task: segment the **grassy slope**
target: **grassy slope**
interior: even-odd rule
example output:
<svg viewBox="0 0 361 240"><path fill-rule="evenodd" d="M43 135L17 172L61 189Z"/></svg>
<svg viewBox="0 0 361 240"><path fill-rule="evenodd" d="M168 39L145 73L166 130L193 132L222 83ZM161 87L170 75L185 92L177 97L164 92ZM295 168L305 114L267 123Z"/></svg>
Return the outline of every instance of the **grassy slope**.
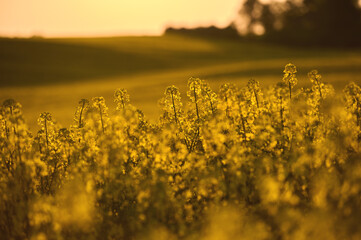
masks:
<svg viewBox="0 0 361 240"><path fill-rule="evenodd" d="M306 73L310 70L316 68L323 74L324 80L332 83L336 88L340 89L349 81L361 82L361 50L328 50L300 49L223 40L194 39L178 36L166 36L162 37L129 37L66 39L0 39L0 101L11 97L23 103L25 115L30 125L35 126L37 117L41 111L51 111L57 120L66 127L70 123L77 101L81 98L90 98L94 96L103 96L112 108L112 93L117 88L127 88L131 96L132 103L144 110L149 117L154 118L158 115L157 101L161 98L165 87L172 84L179 86L184 93L187 80L190 76L200 77L209 81L215 90L223 82L233 82L243 86L250 77L256 78L264 85L279 81L282 77L282 71L285 64L291 61L298 66L300 86L307 84Z"/></svg>

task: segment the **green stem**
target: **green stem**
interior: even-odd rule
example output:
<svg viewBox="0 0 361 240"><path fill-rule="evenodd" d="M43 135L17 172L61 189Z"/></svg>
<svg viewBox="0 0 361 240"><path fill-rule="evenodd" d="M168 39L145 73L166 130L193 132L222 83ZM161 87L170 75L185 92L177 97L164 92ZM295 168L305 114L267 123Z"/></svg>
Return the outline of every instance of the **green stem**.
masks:
<svg viewBox="0 0 361 240"><path fill-rule="evenodd" d="M99 109L101 121L102 128L103 134L105 132L104 127L103 118L102 113L102 109L100 103L99 105Z"/></svg>
<svg viewBox="0 0 361 240"><path fill-rule="evenodd" d="M227 104L226 111L226 117L229 118L230 118L230 107L228 103L228 99L226 95L225 100Z"/></svg>
<svg viewBox="0 0 361 240"><path fill-rule="evenodd" d="M255 97L258 110L259 112L259 105L258 96L254 88L253 90Z"/></svg>
<svg viewBox="0 0 361 240"><path fill-rule="evenodd" d="M206 92L207 95L209 99L211 109L212 113L213 116L215 112L215 110L214 109L212 100L210 95L209 92Z"/></svg>
<svg viewBox="0 0 361 240"><path fill-rule="evenodd" d="M172 91L171 93L172 105L172 107L174 112L174 116L176 123L178 123L177 112L176 111L174 99Z"/></svg>
<svg viewBox="0 0 361 240"><path fill-rule="evenodd" d="M194 86L193 85L193 90L195 102L196 113L197 115L197 119L200 120L198 107L197 102L197 96L196 91Z"/></svg>
<svg viewBox="0 0 361 240"><path fill-rule="evenodd" d="M81 128L82 126L82 114L85 106L85 102L84 101L80 112L79 120L79 124L78 128Z"/></svg>
<svg viewBox="0 0 361 240"><path fill-rule="evenodd" d="M121 101L123 109L124 111L125 109L125 105L124 98L122 96Z"/></svg>
<svg viewBox="0 0 361 240"><path fill-rule="evenodd" d="M278 97L280 98L280 111L281 125L281 129L283 132L284 127L283 112L283 105L282 96Z"/></svg>
<svg viewBox="0 0 361 240"><path fill-rule="evenodd" d="M44 125L46 137L47 149L49 145L48 135L47 122L47 121L45 117L44 120Z"/></svg>
<svg viewBox="0 0 361 240"><path fill-rule="evenodd" d="M290 99L291 101L292 93L292 89L290 81L289 84L289 93Z"/></svg>
<svg viewBox="0 0 361 240"><path fill-rule="evenodd" d="M7 121L6 120L4 121L5 127L5 131L7 139L9 140L9 133L10 135L9 131L10 131L7 126Z"/></svg>
<svg viewBox="0 0 361 240"><path fill-rule="evenodd" d="M245 121L242 113L240 110L241 124L242 122L243 134L244 141L246 141L246 134Z"/></svg>
<svg viewBox="0 0 361 240"><path fill-rule="evenodd" d="M318 81L317 80L318 91L319 89L320 98L323 99L321 89L321 87Z"/></svg>

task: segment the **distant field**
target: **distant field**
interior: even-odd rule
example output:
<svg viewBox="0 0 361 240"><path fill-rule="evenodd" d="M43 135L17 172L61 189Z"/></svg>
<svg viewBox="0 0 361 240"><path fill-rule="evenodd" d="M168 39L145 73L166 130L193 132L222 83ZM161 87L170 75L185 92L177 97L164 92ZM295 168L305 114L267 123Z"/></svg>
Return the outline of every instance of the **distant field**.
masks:
<svg viewBox="0 0 361 240"><path fill-rule="evenodd" d="M159 37L132 37L61 39L0 39L0 100L13 98L22 103L25 116L34 130L39 113L46 111L51 112L61 125L67 126L71 123L76 104L82 98L90 98L96 96L104 96L110 108L113 108L112 97L115 88L126 88L130 94L132 103L143 110L149 118L156 119L159 113L156 102L162 97L165 87L172 84L179 86L184 91L188 78L192 76L203 78L209 82L214 89L218 89L219 85L226 82L233 82L240 86L245 85L249 78L256 78L265 86L281 80L283 67L289 62L294 63L298 68L299 87L309 84L305 74L312 69L318 69L326 82L332 83L336 89L341 90L345 84L353 80L361 85L361 49L346 50L314 49L301 49L228 40L216 40L189 38L182 36L163 36Z"/></svg>

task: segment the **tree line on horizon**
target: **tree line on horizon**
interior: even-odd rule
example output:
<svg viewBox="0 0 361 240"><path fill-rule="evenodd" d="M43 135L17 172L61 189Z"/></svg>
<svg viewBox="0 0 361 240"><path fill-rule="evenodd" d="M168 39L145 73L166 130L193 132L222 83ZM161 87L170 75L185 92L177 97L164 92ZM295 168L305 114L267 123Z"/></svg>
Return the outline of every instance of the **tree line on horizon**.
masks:
<svg viewBox="0 0 361 240"><path fill-rule="evenodd" d="M361 45L361 7L357 0L287 0L283 2L272 0L266 3L260 0L245 0L241 6L238 16L227 28L219 28L212 26L208 28L201 27L192 29L181 28L177 29L170 27L166 29L165 34L178 32L177 33L210 37L229 37L234 38L238 35L243 38L248 39L258 39L266 41L285 44L309 46L311 45L320 46L331 46L352 47Z"/></svg>

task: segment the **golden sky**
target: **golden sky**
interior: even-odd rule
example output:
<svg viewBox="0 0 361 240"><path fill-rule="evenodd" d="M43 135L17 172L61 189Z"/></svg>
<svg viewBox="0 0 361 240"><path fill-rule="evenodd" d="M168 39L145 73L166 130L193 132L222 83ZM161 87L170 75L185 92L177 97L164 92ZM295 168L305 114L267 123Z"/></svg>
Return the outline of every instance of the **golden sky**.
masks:
<svg viewBox="0 0 361 240"><path fill-rule="evenodd" d="M234 19L241 4L241 0L0 0L0 36L21 36L26 37L36 35L48 37L71 36L97 36L120 35L154 35L161 34L166 26L187 27L215 25L219 27L225 27Z"/></svg>

